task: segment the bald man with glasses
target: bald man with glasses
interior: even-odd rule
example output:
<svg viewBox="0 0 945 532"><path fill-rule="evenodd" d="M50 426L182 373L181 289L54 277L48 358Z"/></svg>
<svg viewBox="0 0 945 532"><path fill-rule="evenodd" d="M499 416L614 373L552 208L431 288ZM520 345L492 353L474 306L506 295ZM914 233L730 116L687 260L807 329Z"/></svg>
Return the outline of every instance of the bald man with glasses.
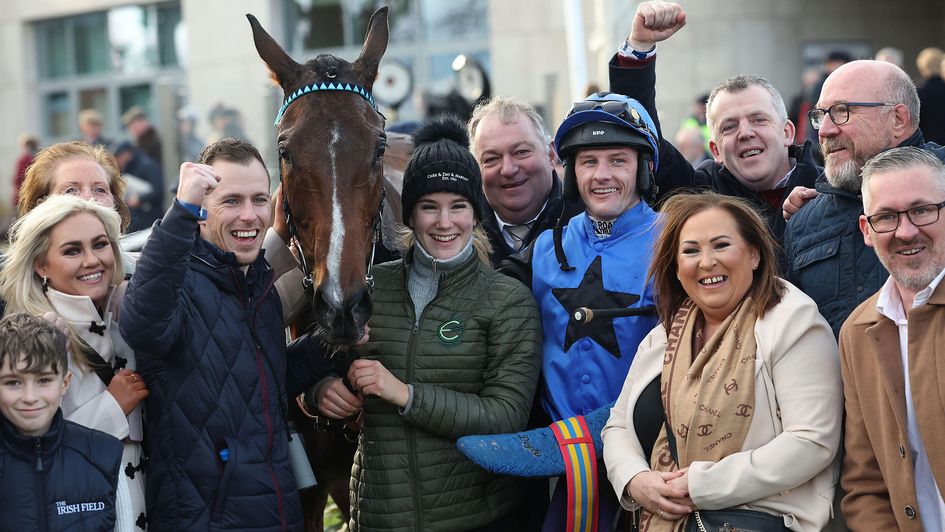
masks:
<svg viewBox="0 0 945 532"><path fill-rule="evenodd" d="M882 286L888 275L873 250L865 245L858 221L863 211L860 172L867 160L885 150L902 146L921 147L945 161L945 148L933 143L926 143L918 127L919 101L914 84L902 70L889 63L867 60L849 62L835 70L826 80L819 101L809 113L810 123L817 132L824 157L824 173L816 184L816 189L796 189L784 203L785 217L789 218L784 236L784 245L787 262L786 277L817 302L820 311L838 336L842 324L856 306L866 300Z"/></svg>

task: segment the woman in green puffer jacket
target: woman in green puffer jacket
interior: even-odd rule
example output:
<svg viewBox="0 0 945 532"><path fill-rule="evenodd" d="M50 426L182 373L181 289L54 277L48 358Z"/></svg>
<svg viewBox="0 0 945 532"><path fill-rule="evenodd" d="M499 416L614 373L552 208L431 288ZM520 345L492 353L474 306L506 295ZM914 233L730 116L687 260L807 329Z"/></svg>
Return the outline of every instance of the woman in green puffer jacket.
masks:
<svg viewBox="0 0 945 532"><path fill-rule="evenodd" d="M337 379L324 381L316 394L320 411L333 417L348 417L363 405L363 426L351 474L351 531L519 530L521 492L516 480L490 474L463 457L454 443L462 435L514 432L525 428L540 369L541 329L536 304L526 286L493 270L488 262L489 242L479 225L483 201L479 168L468 149L468 138L461 124L452 119L427 124L415 134L415 149L405 172L402 198L407 252L404 259L376 267L369 337L347 374L354 395Z"/></svg>

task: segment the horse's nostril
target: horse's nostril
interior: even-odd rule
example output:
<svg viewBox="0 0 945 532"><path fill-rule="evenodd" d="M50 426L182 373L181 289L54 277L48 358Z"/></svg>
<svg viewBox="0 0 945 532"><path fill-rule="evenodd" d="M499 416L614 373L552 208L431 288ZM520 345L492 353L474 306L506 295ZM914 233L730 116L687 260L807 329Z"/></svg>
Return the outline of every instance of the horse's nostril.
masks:
<svg viewBox="0 0 945 532"><path fill-rule="evenodd" d="M350 312L356 323L364 325L369 320L373 310L373 304L368 289L361 289L351 300L351 305L349 306Z"/></svg>
<svg viewBox="0 0 945 532"><path fill-rule="evenodd" d="M324 291L319 287L315 292L312 304L315 318L323 324L328 324L337 312L336 306L332 304Z"/></svg>

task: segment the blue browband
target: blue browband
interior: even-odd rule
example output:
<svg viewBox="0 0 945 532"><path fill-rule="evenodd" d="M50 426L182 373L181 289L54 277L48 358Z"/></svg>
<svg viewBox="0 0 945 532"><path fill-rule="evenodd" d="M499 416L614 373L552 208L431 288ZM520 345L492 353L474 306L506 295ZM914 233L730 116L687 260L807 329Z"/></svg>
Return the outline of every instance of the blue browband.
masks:
<svg viewBox="0 0 945 532"><path fill-rule="evenodd" d="M376 112L379 112L373 96L370 91L356 84L344 83L328 83L322 82L302 87L286 98L277 115L274 125L278 125L279 122L289 106L293 102L302 95L317 91L343 91L352 92L361 96L369 103Z"/></svg>

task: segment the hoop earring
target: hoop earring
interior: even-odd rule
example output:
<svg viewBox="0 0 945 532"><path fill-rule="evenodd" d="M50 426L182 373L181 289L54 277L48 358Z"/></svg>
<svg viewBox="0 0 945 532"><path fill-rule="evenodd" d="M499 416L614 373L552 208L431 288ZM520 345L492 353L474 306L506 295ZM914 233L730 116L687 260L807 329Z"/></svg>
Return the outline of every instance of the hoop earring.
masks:
<svg viewBox="0 0 945 532"><path fill-rule="evenodd" d="M44 276L43 277L42 286L42 290L44 294L48 292L49 286L48 277Z"/></svg>

